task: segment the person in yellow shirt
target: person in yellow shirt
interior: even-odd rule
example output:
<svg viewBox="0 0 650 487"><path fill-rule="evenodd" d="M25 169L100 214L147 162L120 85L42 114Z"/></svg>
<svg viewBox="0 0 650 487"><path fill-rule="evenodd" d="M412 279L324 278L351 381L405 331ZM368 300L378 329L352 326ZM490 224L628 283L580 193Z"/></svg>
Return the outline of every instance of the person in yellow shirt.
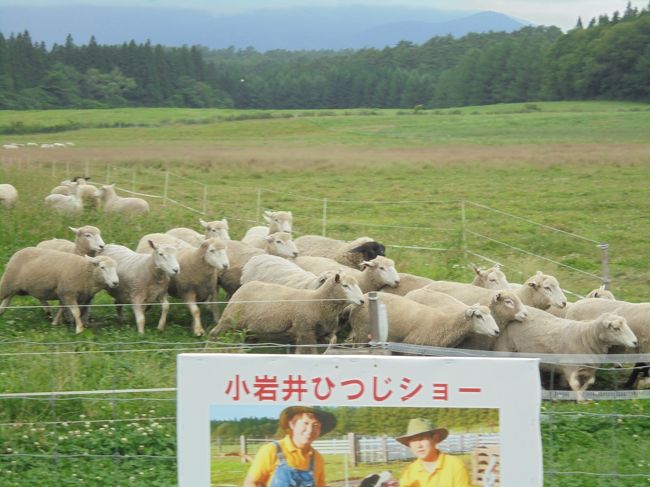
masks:
<svg viewBox="0 0 650 487"><path fill-rule="evenodd" d="M256 455L244 481L243 487L325 487L325 480L324 463L322 455L311 446L313 441L334 429L336 425L336 417L331 413L318 408L303 406L292 406L284 409L279 416L279 426L286 434L282 439L262 446Z"/></svg>
<svg viewBox="0 0 650 487"><path fill-rule="evenodd" d="M443 453L437 449L437 445L448 436L448 430L444 428L435 428L430 420L419 418L409 420L406 434L395 439L409 448L416 457L415 461L408 465L400 479L400 487L471 487L466 466L460 458Z"/></svg>

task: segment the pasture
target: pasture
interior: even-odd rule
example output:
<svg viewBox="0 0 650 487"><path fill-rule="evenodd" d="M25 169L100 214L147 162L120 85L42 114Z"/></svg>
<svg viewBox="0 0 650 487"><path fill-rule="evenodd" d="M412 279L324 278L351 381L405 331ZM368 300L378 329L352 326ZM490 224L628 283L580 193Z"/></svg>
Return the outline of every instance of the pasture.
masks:
<svg viewBox="0 0 650 487"><path fill-rule="evenodd" d="M647 253L650 201L650 107L641 104L598 102L521 104L420 112L387 110L238 112L231 110L150 109L28 112L0 112L0 138L6 143L71 141L75 146L51 149L28 147L0 152L0 183L11 182L21 194L15 211L0 211L0 272L14 251L52 237L71 238L68 226L98 225L106 241L134 247L142 235L180 225L198 229L198 219L229 219L231 238L240 238L260 217L260 209L293 210L296 234L317 233L343 239L369 234L385 244L398 269L436 279L472 280L467 263L490 266L481 256L501 262L510 281L521 282L538 269L558 276L563 287L579 295L600 285L603 258L596 243L607 243L611 289L620 300L648 301L650 258ZM175 432L173 391L119 396L2 398L0 409L0 484L24 486L50 479L49 485L175 485ZM0 392L83 391L118 389L174 388L175 354L204 347L204 340L191 336L189 314L184 305L173 304L165 333L155 330L157 308L149 312L145 336L138 336L129 311L124 325L117 325L110 299L103 293L96 298L91 328L77 337L70 326L52 327L31 298L15 298L15 308L0 316ZM576 404L545 403L543 431L547 486L641 485L650 479L648 401L635 400ZM128 221L89 210L80 218L61 217L43 209L42 200L62 178L90 174L94 183L115 182L120 188L161 197L167 186L167 200L152 197L150 216ZM615 479L565 474L570 471L621 475ZM233 334L224 340L237 343L242 337Z"/></svg>

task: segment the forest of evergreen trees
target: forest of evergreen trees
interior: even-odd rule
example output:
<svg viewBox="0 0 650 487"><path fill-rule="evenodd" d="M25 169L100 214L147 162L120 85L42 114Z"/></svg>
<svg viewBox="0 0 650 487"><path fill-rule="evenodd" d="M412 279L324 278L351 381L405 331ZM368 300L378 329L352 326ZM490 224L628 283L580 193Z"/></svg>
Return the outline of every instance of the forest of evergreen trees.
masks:
<svg viewBox="0 0 650 487"><path fill-rule="evenodd" d="M93 37L87 45L76 45L71 36L50 48L33 40L28 32L5 36L0 32L0 109L94 108L132 106L161 107L213 107L299 109L336 108L412 108L419 105L428 108L549 100L581 100L596 99L650 101L650 7L638 10L629 4L624 12L601 16L584 26L579 19L575 28L564 34L557 27L527 27L512 33L470 34L461 38L435 37L419 46L406 41L387 48L334 51L271 51L260 53L251 48L210 50L198 46L175 48L131 42L120 45L98 45Z"/></svg>

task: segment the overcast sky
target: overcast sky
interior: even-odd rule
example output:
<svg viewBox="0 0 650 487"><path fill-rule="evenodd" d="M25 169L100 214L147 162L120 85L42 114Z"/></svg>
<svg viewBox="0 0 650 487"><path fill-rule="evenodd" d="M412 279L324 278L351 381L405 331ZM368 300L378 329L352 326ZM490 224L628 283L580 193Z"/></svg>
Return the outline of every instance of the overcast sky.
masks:
<svg viewBox="0 0 650 487"><path fill-rule="evenodd" d="M207 9L215 13L234 13L252 9L300 6L348 5L352 4L373 5L391 5L474 11L490 10L499 12L537 24L546 25L555 25L565 30L574 27L578 17L582 17L584 24L592 18L605 13L609 15L616 10L624 11L628 0L449 0L185 0L181 3L177 0L0 0L0 7L8 5L55 5L59 4L122 5L140 5L182 7ZM641 8L649 4L645 1L632 1L632 5Z"/></svg>

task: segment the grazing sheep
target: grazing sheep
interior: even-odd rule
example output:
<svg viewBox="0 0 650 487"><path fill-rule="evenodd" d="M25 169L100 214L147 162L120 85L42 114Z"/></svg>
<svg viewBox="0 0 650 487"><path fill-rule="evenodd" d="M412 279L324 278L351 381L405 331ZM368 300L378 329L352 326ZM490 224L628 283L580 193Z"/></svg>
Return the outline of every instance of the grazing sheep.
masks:
<svg viewBox="0 0 650 487"><path fill-rule="evenodd" d="M72 180L78 184L77 195L81 200L85 207L89 208L96 209L98 205L99 192L97 188L93 185L87 182L91 177L76 177Z"/></svg>
<svg viewBox="0 0 650 487"><path fill-rule="evenodd" d="M604 286L602 286L589 292L583 299L596 298L610 300L615 300L613 293L605 289ZM575 303L569 303L563 308L559 308L555 306L552 306L546 310L548 312L558 317L566 317L569 309ZM579 302L580 300L576 301Z"/></svg>
<svg viewBox="0 0 650 487"><path fill-rule="evenodd" d="M486 270L484 270L474 265L471 265L472 270L476 273L472 284L476 286L488 289L502 290L509 289L509 284L505 275L500 269L500 265L496 265Z"/></svg>
<svg viewBox="0 0 650 487"><path fill-rule="evenodd" d="M431 279L407 273L398 272L399 284L395 287L385 287L380 290L384 292L403 296L414 290L425 287L435 282Z"/></svg>
<svg viewBox="0 0 650 487"><path fill-rule="evenodd" d="M165 233L151 233L142 237L137 244L135 251L138 253L151 253L152 249L149 241L151 241L157 245L164 244L174 246L177 250L184 249L195 249L196 247L180 239ZM206 239L202 239L202 242Z"/></svg>
<svg viewBox="0 0 650 487"><path fill-rule="evenodd" d="M638 338L639 346L639 353L650 353L650 303L632 303L624 301L598 298L591 298L578 301L572 304L567 313L567 318L575 320L587 320L606 312L614 313L625 318L629 326ZM625 385L629 389L633 388L639 376L643 376L637 385L638 389L650 385L648 364L640 362L635 364L634 369ZM612 350L615 352L619 351L624 352L623 350Z"/></svg>
<svg viewBox="0 0 650 487"><path fill-rule="evenodd" d="M205 234L202 235L194 230L188 228L182 227L170 229L166 233L182 240L194 246L200 246L204 239L211 238L216 238L222 240L230 240L228 223L226 218L209 222L207 222L201 219L199 221L200 225L205 229Z"/></svg>
<svg viewBox="0 0 650 487"><path fill-rule="evenodd" d="M45 197L45 204L59 213L67 215L75 215L81 213L83 209L83 204L77 193L79 187L79 183L71 183L70 188L70 195L56 194L51 194Z"/></svg>
<svg viewBox="0 0 650 487"><path fill-rule="evenodd" d="M318 275L303 269L293 262L278 256L266 254L254 255L244 266L241 275L241 284L257 280L263 282L281 284L289 287L301 289L318 289L325 281L331 272L325 272Z"/></svg>
<svg viewBox="0 0 650 487"><path fill-rule="evenodd" d="M268 226L255 226L248 229L245 235L242 239L242 242L250 244L249 239L257 237L263 237L278 232L283 232L292 233L292 213L289 211L272 211L266 210L263 215L264 218L268 224Z"/></svg>
<svg viewBox="0 0 650 487"><path fill-rule="evenodd" d="M271 341L277 343L290 343L298 345L310 345L328 342L334 337L337 329L339 313L349 304L363 304L363 294L354 278L343 273L334 273L317 289L297 289L282 285L255 281L244 284L234 294L226 307L218 324L209 334L209 339L215 340L220 333L233 329L246 330L258 341Z"/></svg>
<svg viewBox="0 0 650 487"><path fill-rule="evenodd" d="M200 311L197 303L207 301L216 324L220 314L218 304L213 302L216 295L216 291L218 271L228 269L228 261L225 242L219 239L209 238L203 241L199 247L194 247L180 240L186 247L178 248L177 257L181 272L171 277L168 290L170 295L183 300L188 307L193 319L192 329L195 336L203 336L205 332L202 325ZM154 250L149 242L159 245L174 237L166 234L152 234L142 238L136 251L150 253ZM163 237L157 240L156 235ZM159 329L164 329L164 324Z"/></svg>
<svg viewBox="0 0 650 487"><path fill-rule="evenodd" d="M378 292L377 297L385 306L388 319L388 341L443 347L452 347L459 343L468 334L472 332L495 336L499 334L499 329L486 306L477 305L467 306L460 302L456 304L450 303L443 308L434 308L419 303L402 296ZM347 310L348 320L352 329L349 339L353 342L367 342L370 332L370 322L369 303Z"/></svg>
<svg viewBox="0 0 650 487"><path fill-rule="evenodd" d="M277 244L275 238L268 241L265 249L260 249L236 240L228 241L227 252L230 265L228 269L219 275L219 285L223 287L228 294L231 295L241 286L241 276L244 265L254 256L266 253L285 258L295 258L294 247L282 244Z"/></svg>
<svg viewBox="0 0 650 487"><path fill-rule="evenodd" d="M516 295L520 298L523 304L544 310L548 309L551 306L562 308L566 306L566 298L559 285L558 281L552 276L546 275L538 271L535 275L528 279L525 284L513 290ZM481 288L473 285L448 281L436 281L428 286L432 289L450 294L466 304L478 302L486 304L497 291Z"/></svg>
<svg viewBox="0 0 650 487"><path fill-rule="evenodd" d="M101 231L96 227L88 225L79 228L69 227L72 232L75 233L75 242L64 239L51 239L40 242L37 246L39 248L44 248L82 255L94 256L100 253L104 249L105 244L101 236Z"/></svg>
<svg viewBox="0 0 650 487"><path fill-rule="evenodd" d="M294 257L298 257L298 250L294 242L293 242L291 233L285 232L276 232L265 236L251 237L246 241L242 240L242 242L253 247L259 248L263 250L267 249L271 242L279 248L285 246L287 250L280 252L283 253L289 252Z"/></svg>
<svg viewBox="0 0 650 487"><path fill-rule="evenodd" d="M54 194L69 195L71 194L71 187L73 183L70 179L65 179L57 186L53 188L50 192L50 194Z"/></svg>
<svg viewBox="0 0 650 487"><path fill-rule="evenodd" d="M115 302L119 319L122 320L124 303L132 303L138 332L144 333L145 324L144 307L151 303L162 301L162 310L158 326L160 330L164 329L166 321L169 305L167 298L167 290L169 285L170 277L179 273L180 269L176 256L177 248L167 244L156 245L152 241L150 245L154 251L151 255L137 253L121 245L110 244L106 246L102 254L113 258L117 263L117 272L121 283L117 288L108 290Z"/></svg>
<svg viewBox="0 0 650 487"><path fill-rule="evenodd" d="M145 214L149 212L150 209L147 201L141 198L133 197L121 197L116 194L114 187L116 185L112 184L110 185L103 185L98 189L97 198L103 202L103 208L105 213L117 213L128 216Z"/></svg>
<svg viewBox="0 0 650 487"><path fill-rule="evenodd" d="M328 257L344 265L360 270L362 262L371 260L378 256L385 256L385 246L368 237L362 237L350 242L345 242L325 237L313 235L306 235L294 240L300 255L311 256Z"/></svg>
<svg viewBox="0 0 650 487"><path fill-rule="evenodd" d="M638 339L628 325L624 317L610 313L603 313L590 321L579 321L559 318L539 309L528 307L528 319L516 326L509 326L496 341L494 350L527 353L570 354L606 354L611 346L637 347ZM584 400L583 392L595 381L595 368L588 365L576 364L555 366L542 363L541 368L552 370L559 368L580 403Z"/></svg>
<svg viewBox="0 0 650 487"><path fill-rule="evenodd" d="M364 261L361 265L362 271L348 267L344 269L346 273L355 277L358 282L362 292L377 291L385 286L394 288L398 286L400 282L398 274L395 269L394 261L383 256L379 256L370 261ZM320 274L327 271L334 271L340 269L343 265L331 259L322 257L305 256L295 258L295 263L302 268L315 274Z"/></svg>
<svg viewBox="0 0 650 487"><path fill-rule="evenodd" d="M0 205L8 209L12 209L15 205L18 198L18 193L16 189L12 184L4 183L0 185Z"/></svg>
<svg viewBox="0 0 650 487"><path fill-rule="evenodd" d="M80 333L85 329L79 307L90 303L94 295L102 289L116 287L119 281L114 260L106 256L92 257L78 255L42 248L28 247L15 253L10 259L0 282L0 315L8 307L14 295L30 295L42 301L57 299L65 306L69 306L76 325L76 333ZM53 324L58 324L61 315L62 307L54 319Z"/></svg>

